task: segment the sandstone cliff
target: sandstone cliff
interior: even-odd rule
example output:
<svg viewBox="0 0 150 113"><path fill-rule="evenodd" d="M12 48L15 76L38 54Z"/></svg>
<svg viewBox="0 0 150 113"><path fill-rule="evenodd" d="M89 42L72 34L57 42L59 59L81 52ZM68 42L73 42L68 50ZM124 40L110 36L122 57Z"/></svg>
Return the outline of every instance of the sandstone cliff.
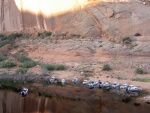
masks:
<svg viewBox="0 0 150 113"><path fill-rule="evenodd" d="M101 36L118 37L134 35L137 32L143 35L150 35L150 25L149 21L150 17L150 10L149 1L147 1L145 6L142 1L138 0L68 0L67 2L59 0L53 2L49 0L0 0L0 32L16 31L27 30L41 30L43 29L50 30L56 33L59 32L65 32L74 33L86 36L95 36L93 37Z"/></svg>

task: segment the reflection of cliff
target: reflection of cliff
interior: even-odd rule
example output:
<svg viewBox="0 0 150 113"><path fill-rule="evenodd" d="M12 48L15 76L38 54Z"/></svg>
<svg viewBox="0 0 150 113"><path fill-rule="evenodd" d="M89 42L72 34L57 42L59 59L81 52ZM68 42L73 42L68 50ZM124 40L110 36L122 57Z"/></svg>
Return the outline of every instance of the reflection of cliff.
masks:
<svg viewBox="0 0 150 113"><path fill-rule="evenodd" d="M92 112L96 113L96 108L100 107L102 101L93 99L94 100L88 99L87 101L83 101L71 99L57 98L53 97L53 98L36 97L32 95L28 96L24 98L17 94L10 92L0 92L0 113L94 113ZM100 111L99 109L98 111Z"/></svg>
<svg viewBox="0 0 150 113"><path fill-rule="evenodd" d="M56 32L66 32L79 34L89 36L101 36L104 32L108 36L113 36L118 37L130 35L133 35L138 32L143 35L150 35L150 25L149 21L150 17L150 9L149 5L143 5L140 0L89 0L70 0L67 2L62 2L62 0L57 0L54 2L50 2L50 0L37 0L39 1L33 0L0 0L0 32L5 31L14 31L35 29L42 29L51 30Z"/></svg>
<svg viewBox="0 0 150 113"><path fill-rule="evenodd" d="M113 96L108 97L104 97L101 99L90 98L85 100L79 99L59 98L54 97L50 98L39 97L32 95L30 95L24 98L17 94L12 92L4 92L0 91L0 113L125 113L129 112L134 113L149 113L150 108L149 105L144 105L134 106L134 104L132 102L128 103L124 103L114 98L111 97Z"/></svg>

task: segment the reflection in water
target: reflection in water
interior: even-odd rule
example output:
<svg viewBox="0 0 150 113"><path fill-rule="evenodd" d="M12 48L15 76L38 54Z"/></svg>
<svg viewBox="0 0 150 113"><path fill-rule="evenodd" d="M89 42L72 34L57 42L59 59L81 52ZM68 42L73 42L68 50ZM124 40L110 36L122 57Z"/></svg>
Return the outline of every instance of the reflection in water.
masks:
<svg viewBox="0 0 150 113"><path fill-rule="evenodd" d="M102 103L98 100L94 100L94 98L91 102L91 100L84 101L64 98L53 97L51 98L39 97L34 94L30 94L26 97L22 97L22 96L16 93L12 92L0 91L0 113L92 113L95 108L94 104Z"/></svg>
<svg viewBox="0 0 150 113"><path fill-rule="evenodd" d="M92 97L83 100L81 99L70 98L62 97L64 98L56 97L47 98L43 97L38 97L37 95L33 94L31 94L24 98L25 97L22 97L16 93L5 91L0 91L0 113L128 113L126 112L135 113L149 113L150 109L150 106L147 104L136 104L136 107L135 104L131 102L129 103L124 103L120 101L116 98L112 98L112 94L110 97L97 98L97 100L95 97L91 98Z"/></svg>

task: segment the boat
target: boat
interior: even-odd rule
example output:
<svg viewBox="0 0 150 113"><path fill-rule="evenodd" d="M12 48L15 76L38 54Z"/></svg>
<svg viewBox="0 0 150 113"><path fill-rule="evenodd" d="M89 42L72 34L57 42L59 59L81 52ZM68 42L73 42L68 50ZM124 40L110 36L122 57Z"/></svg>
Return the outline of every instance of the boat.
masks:
<svg viewBox="0 0 150 113"><path fill-rule="evenodd" d="M88 85L89 89L92 89L99 86L98 82L96 81L91 81Z"/></svg>
<svg viewBox="0 0 150 113"><path fill-rule="evenodd" d="M131 86L128 86L127 91L129 93L135 93L139 94L142 90L142 88L137 87L133 85L129 85Z"/></svg>
<svg viewBox="0 0 150 113"><path fill-rule="evenodd" d="M82 82L83 85L88 85L89 81L88 83L88 80L83 80L83 84Z"/></svg>
<svg viewBox="0 0 150 113"><path fill-rule="evenodd" d="M118 82L114 82L111 87L113 88L111 89L119 89L119 83Z"/></svg>
<svg viewBox="0 0 150 113"><path fill-rule="evenodd" d="M99 81L99 88L102 88L104 84L104 82L103 81Z"/></svg>
<svg viewBox="0 0 150 113"><path fill-rule="evenodd" d="M75 76L72 80L73 85L74 84L77 84L78 82L78 78L76 77Z"/></svg>
<svg viewBox="0 0 150 113"><path fill-rule="evenodd" d="M62 85L64 86L66 82L66 79L64 77L61 81Z"/></svg>
<svg viewBox="0 0 150 113"><path fill-rule="evenodd" d="M50 78L50 83L52 84L57 83L57 78L53 76Z"/></svg>
<svg viewBox="0 0 150 113"><path fill-rule="evenodd" d="M28 94L28 88L23 88L20 93L22 96L23 97L27 96Z"/></svg>
<svg viewBox="0 0 150 113"><path fill-rule="evenodd" d="M105 82L103 85L103 89L106 90L110 90L111 88L111 86L109 82Z"/></svg>

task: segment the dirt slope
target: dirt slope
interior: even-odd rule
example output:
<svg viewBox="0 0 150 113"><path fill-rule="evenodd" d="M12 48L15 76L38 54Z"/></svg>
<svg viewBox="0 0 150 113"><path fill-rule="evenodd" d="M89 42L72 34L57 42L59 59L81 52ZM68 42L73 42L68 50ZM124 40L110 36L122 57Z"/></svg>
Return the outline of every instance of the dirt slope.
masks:
<svg viewBox="0 0 150 113"><path fill-rule="evenodd" d="M114 82L117 81L121 84L125 83L132 84L136 85L149 90L150 86L149 82L136 82L131 80L134 78L145 78L150 79L150 58L149 60L150 54L149 48L150 43L148 39L150 38L148 37L139 36L135 37L131 37L131 41L128 45L121 42L116 42L107 40L104 38L94 39L83 38L85 39L79 38L72 38L68 39L60 37L58 38L52 36L46 37L43 40L39 37L35 36L35 38L30 37L30 38L17 41L16 44L19 47L11 49L8 55L9 59L17 63L16 67L7 69L1 68L0 70L0 74L8 73L9 74L15 74L17 69L22 66L18 60L15 57L18 53L23 56L26 56L30 58L39 63L52 64L61 64L66 65L69 69L62 71L53 71L49 73L46 77L40 64L36 66L29 69L27 75L37 74L39 75L43 75L44 78L49 78L54 75L60 79L65 78L70 81L76 75L82 81L82 79L98 80ZM104 64L109 64L112 70L108 71L103 71ZM141 68L147 74L137 74L136 71L137 68Z"/></svg>

